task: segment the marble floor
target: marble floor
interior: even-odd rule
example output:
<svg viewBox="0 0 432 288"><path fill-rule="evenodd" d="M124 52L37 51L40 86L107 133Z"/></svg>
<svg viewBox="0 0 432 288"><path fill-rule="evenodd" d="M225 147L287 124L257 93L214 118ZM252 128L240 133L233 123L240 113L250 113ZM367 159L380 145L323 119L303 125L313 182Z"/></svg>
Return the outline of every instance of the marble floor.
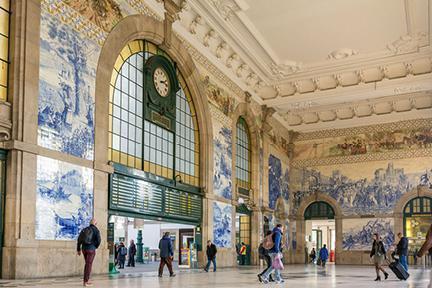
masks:
<svg viewBox="0 0 432 288"><path fill-rule="evenodd" d="M351 288L356 287L386 287L397 288L401 287L410 288L428 288L430 271L426 269L414 268L410 270L411 276L408 281L399 281L391 272L388 280L379 283L373 281L374 275L373 267L357 266L341 266L330 265L324 269L315 266L295 265L287 265L282 275L285 280L285 284L275 285L265 285L258 282L256 277L259 267L253 267L229 269L220 269L217 273L194 270L182 270L177 272L177 276L173 278L166 276L158 279L156 272L134 272L135 270L125 271L114 276L102 275L95 276L92 280L95 287L113 287L132 288L139 287L164 288L173 287L177 288L186 287L190 288L217 287L225 288L232 287L238 288L243 287L300 287L304 288L343 287ZM67 278L42 279L14 281L8 280L0 280L0 287L81 287L82 283L79 277Z"/></svg>

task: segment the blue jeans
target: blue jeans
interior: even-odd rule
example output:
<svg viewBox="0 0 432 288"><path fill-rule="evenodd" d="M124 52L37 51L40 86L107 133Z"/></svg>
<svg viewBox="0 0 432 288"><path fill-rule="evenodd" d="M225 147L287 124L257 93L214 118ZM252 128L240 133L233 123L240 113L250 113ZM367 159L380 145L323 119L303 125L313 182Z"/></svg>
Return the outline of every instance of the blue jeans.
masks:
<svg viewBox="0 0 432 288"><path fill-rule="evenodd" d="M403 255L400 255L399 259L400 263L405 269L407 271L408 271L407 256Z"/></svg>
<svg viewBox="0 0 432 288"><path fill-rule="evenodd" d="M274 272L275 277L274 280L276 281L280 281L281 279L280 270L275 269L272 265L270 268L266 270L264 274L263 273L262 278L268 280L270 275L270 274ZM279 253L269 253L269 255L271 259L271 262L272 264L275 258L278 254Z"/></svg>
<svg viewBox="0 0 432 288"><path fill-rule="evenodd" d="M213 268L214 273L216 270L216 257L212 257L214 258L212 259L209 258L205 269L206 270L208 271L210 267L211 263L212 261L213 263L214 270Z"/></svg>

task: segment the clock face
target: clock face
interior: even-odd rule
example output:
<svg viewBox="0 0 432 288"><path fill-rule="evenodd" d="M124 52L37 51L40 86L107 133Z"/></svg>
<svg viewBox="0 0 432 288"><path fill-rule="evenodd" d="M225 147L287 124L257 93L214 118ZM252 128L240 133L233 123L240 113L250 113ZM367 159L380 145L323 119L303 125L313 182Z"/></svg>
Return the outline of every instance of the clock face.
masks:
<svg viewBox="0 0 432 288"><path fill-rule="evenodd" d="M167 73L163 69L158 67L154 70L153 77L154 85L157 91L160 96L164 97L168 96L170 88L170 84L169 79Z"/></svg>

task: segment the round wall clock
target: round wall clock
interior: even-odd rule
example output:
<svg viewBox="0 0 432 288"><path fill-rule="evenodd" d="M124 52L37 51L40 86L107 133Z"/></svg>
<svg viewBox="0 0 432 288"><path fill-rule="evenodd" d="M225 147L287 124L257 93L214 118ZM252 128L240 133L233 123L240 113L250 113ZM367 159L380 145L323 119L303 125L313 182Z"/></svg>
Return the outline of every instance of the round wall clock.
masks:
<svg viewBox="0 0 432 288"><path fill-rule="evenodd" d="M169 95L170 91L170 82L169 77L167 73L163 68L159 67L158 67L154 70L153 75L153 80L154 86L158 94L162 97L166 97Z"/></svg>

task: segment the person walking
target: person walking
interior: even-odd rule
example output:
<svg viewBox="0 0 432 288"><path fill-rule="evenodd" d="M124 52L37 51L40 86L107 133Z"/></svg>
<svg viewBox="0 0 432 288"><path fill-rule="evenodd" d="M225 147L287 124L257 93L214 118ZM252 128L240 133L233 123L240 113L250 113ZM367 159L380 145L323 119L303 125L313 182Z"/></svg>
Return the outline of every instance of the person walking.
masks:
<svg viewBox="0 0 432 288"><path fill-rule="evenodd" d="M375 233L373 236L374 241L372 247L370 254L370 256L375 266L376 273L377 277L374 281L381 281L380 272L381 271L383 272L385 279L387 279L389 275L384 269L382 266L386 258L386 251L383 243L378 233Z"/></svg>
<svg viewBox="0 0 432 288"><path fill-rule="evenodd" d="M399 239L399 241L396 248L396 253L399 257L399 261L401 265L405 268L406 271L408 271L408 265L407 261L408 251L408 239L405 237L403 235L400 231L397 235Z"/></svg>
<svg viewBox="0 0 432 288"><path fill-rule="evenodd" d="M324 267L325 267L325 265L329 256L329 254L328 250L326 246L326 244L325 243L321 249L320 249L319 253L319 257L321 261L321 266Z"/></svg>
<svg viewBox="0 0 432 288"><path fill-rule="evenodd" d="M136 246L133 239L131 241L130 239L130 244L128 250L128 262L127 267L135 267L135 259L136 251Z"/></svg>
<svg viewBox="0 0 432 288"><path fill-rule="evenodd" d="M241 242L241 245L239 253L240 255L240 265L245 265L246 261L247 249L247 247L244 242Z"/></svg>
<svg viewBox="0 0 432 288"><path fill-rule="evenodd" d="M262 272L257 275L260 282L262 282L262 277L263 275L272 265L271 259L269 255L269 250L268 250L263 247L263 243L262 242L259 246L258 250L260 259L263 259L265 262L267 266ZM269 278L269 282L274 282L273 278L272 277L270 273ZM272 234L272 232L268 230L265 236L266 237Z"/></svg>
<svg viewBox="0 0 432 288"><path fill-rule="evenodd" d="M417 257L421 257L426 254L427 250L429 253L429 255L432 255L432 223L427 233L425 241L420 249L417 254ZM432 288L432 271L431 269L430 276L430 282L428 288Z"/></svg>
<svg viewBox="0 0 432 288"><path fill-rule="evenodd" d="M312 249L309 256L310 258L310 263L315 263L316 256L316 252L315 248L312 248Z"/></svg>
<svg viewBox="0 0 432 288"><path fill-rule="evenodd" d="M118 249L118 255L119 269L124 269L125 262L126 260L126 256L128 252L127 248L125 247L124 242L121 242Z"/></svg>
<svg viewBox="0 0 432 288"><path fill-rule="evenodd" d="M91 282L89 282L93 261L96 255L96 251L100 245L101 241L100 233L97 227L96 228L97 222L94 218L90 221L90 225L82 230L78 236L77 247L77 255L80 256L82 251L85 260L84 275L83 282L83 286L88 287L93 286Z"/></svg>
<svg viewBox="0 0 432 288"><path fill-rule="evenodd" d="M159 243L160 257L161 258L159 267L158 276L162 277L164 266L167 265L170 275L170 277L175 277L175 273L173 271L172 264L174 252L173 245L170 237L170 233L169 232L165 232L163 237L162 238Z"/></svg>
<svg viewBox="0 0 432 288"><path fill-rule="evenodd" d="M216 272L216 257L217 251L216 246L211 242L213 241L209 240L207 242L207 246L206 253L208 261L206 266L204 270L205 270L207 273L210 267L212 261L213 264L213 272Z"/></svg>
<svg viewBox="0 0 432 288"><path fill-rule="evenodd" d="M272 266L268 269L266 271L261 277L262 282L266 284L269 283L269 278L270 274L274 271L275 275L275 283L279 284L285 282L281 277L280 272L283 268L281 261L282 257L281 253L281 241L282 237L283 229L281 224L277 224L277 226L273 229L272 233L272 237L274 245L269 251L269 255L271 259Z"/></svg>

